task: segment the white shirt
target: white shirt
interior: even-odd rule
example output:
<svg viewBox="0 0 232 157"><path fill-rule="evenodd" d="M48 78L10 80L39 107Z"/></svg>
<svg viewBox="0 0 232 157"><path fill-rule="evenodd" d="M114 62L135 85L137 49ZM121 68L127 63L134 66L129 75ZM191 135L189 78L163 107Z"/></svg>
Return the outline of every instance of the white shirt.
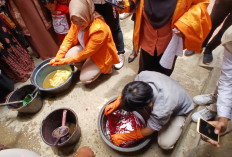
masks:
<svg viewBox="0 0 232 157"><path fill-rule="evenodd" d="M232 53L228 52L225 48L224 51L224 56L222 66L222 70L221 75L219 79L218 86L218 91L217 108L217 112L219 117L225 117L231 119L232 117Z"/></svg>
<svg viewBox="0 0 232 157"><path fill-rule="evenodd" d="M80 44L83 48L84 49L85 48L84 41L84 34L85 32L81 30L79 30L78 36L78 40L80 43Z"/></svg>

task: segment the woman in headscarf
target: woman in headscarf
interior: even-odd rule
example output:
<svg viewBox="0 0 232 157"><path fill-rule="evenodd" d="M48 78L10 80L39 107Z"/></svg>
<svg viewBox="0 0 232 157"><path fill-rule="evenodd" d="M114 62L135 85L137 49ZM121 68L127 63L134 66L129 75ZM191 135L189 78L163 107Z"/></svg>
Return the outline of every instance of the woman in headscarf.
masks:
<svg viewBox="0 0 232 157"><path fill-rule="evenodd" d="M74 63L79 65L80 75L80 81L87 84L92 82L97 79L100 75L102 73L106 74L111 72L112 65L119 63L119 60L116 49L110 29L100 14L96 13L94 8L94 4L92 0L71 0L69 7L71 22L71 26L69 32L62 43L58 52L55 58L51 60L49 64L53 66L62 65L70 63ZM84 62L81 68L80 67L80 63Z"/></svg>
<svg viewBox="0 0 232 157"><path fill-rule="evenodd" d="M120 13L125 12L136 12L136 23L134 31L134 44L137 55L138 53L138 48L141 47L140 59L139 64L139 72L144 70L157 71L170 76L174 68L176 57L166 59L167 62L171 61L170 62L169 68L164 68L160 62L161 59L172 38L175 34L184 40L178 45L172 45L172 50L175 54L175 48L184 46L180 51L182 56L182 49L186 48L190 50L193 49L200 53L202 43L207 36L211 29L211 20L209 15L207 11L207 7L210 2L207 0L125 0L124 4L126 9L120 11ZM176 32L174 34L173 32L174 27Z"/></svg>

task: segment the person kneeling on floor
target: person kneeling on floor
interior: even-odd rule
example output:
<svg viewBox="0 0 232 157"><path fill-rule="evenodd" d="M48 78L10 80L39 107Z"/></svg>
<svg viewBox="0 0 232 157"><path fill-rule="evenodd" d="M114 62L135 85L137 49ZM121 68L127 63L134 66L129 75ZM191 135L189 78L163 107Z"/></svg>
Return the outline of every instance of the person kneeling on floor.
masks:
<svg viewBox="0 0 232 157"><path fill-rule="evenodd" d="M112 65L119 63L119 60L114 42L109 26L105 22L102 16L96 12L95 13L94 4L92 0L71 0L69 7L70 14L71 20L71 26L69 31L62 43L56 57L49 62L50 65L55 66L62 65L70 63L75 63L75 64L81 72L80 73L80 81L87 84L92 82L97 79L100 75L102 73L106 74L111 72Z"/></svg>
<svg viewBox="0 0 232 157"><path fill-rule="evenodd" d="M181 134L184 124L186 116L193 110L194 106L192 100L182 86L177 82L171 78L167 76L157 72L148 71L144 71L136 76L135 81L130 83L125 86L122 92L121 96L118 97L116 101L106 106L105 111L105 115L109 115L119 107L119 106L125 109L130 111L137 110L145 108L150 108L152 112L147 115L151 117L147 120L147 127L133 131L129 133L118 133L111 136L112 140L115 145L119 145L127 141L135 139L140 139L150 135L156 131L158 131L158 143L161 148L167 150L172 149L179 138Z"/></svg>

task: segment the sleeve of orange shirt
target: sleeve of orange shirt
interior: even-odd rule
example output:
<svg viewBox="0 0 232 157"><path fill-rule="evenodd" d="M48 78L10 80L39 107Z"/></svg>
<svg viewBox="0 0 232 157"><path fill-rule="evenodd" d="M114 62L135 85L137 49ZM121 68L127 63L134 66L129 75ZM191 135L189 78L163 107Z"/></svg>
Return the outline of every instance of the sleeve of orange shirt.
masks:
<svg viewBox="0 0 232 157"><path fill-rule="evenodd" d="M203 42L207 36L210 31L212 26L210 17L207 11L207 8L209 4L209 1L207 0L193 0L192 4L188 10L175 22L175 26L183 33L185 37L184 40L184 47L188 49L189 50L194 50L199 53L201 50L201 46Z"/></svg>
<svg viewBox="0 0 232 157"><path fill-rule="evenodd" d="M66 53L68 52L68 50L72 47L75 36L75 35L77 32L77 26L76 26L73 24L72 23L70 29L68 33L65 37L65 38L62 43L55 58L57 60L64 58Z"/></svg>
<svg viewBox="0 0 232 157"><path fill-rule="evenodd" d="M100 29L91 33L87 42L84 49L82 51L75 55L71 57L67 58L67 62L69 63L73 63L82 61L90 57L97 52L98 52L101 47L104 46L104 41L107 40L107 32L101 29Z"/></svg>

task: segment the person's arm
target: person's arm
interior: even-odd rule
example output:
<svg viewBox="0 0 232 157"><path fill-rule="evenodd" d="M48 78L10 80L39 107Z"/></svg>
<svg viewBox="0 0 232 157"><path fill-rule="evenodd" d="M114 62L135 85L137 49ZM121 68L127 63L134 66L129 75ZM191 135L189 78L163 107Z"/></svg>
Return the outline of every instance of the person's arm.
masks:
<svg viewBox="0 0 232 157"><path fill-rule="evenodd" d="M105 107L104 113L106 116L110 114L116 110L120 105L121 103L122 95L120 95L116 100L109 104Z"/></svg>
<svg viewBox="0 0 232 157"><path fill-rule="evenodd" d="M153 130L149 127L148 126L146 127L141 129L141 133L143 137L145 137L149 136L155 132L155 130Z"/></svg>
<svg viewBox="0 0 232 157"><path fill-rule="evenodd" d="M154 131L155 133L155 131L151 129L147 126L148 127L138 129L130 132L131 133L119 133L112 135L111 134L111 138L114 144L118 146L119 145L127 141L133 140L136 139L141 139L152 134Z"/></svg>
<svg viewBox="0 0 232 157"><path fill-rule="evenodd" d="M201 46L203 42L207 36L210 31L212 26L210 17L208 13L207 8L209 4L209 0L193 0L192 4L186 12L176 20L174 24L177 29L184 34L184 47L188 49L189 50L195 50L196 52L200 52L201 50Z"/></svg>
<svg viewBox="0 0 232 157"><path fill-rule="evenodd" d="M232 54L225 49L224 54L222 66L222 70L221 75L219 79L218 88L217 110L218 117L219 117L218 121L215 121L209 122L216 127L215 132L217 134L223 133L226 131L228 122L232 116L231 114L232 112ZM210 140L208 140L208 142L218 147L220 147L221 146L217 142Z"/></svg>
<svg viewBox="0 0 232 157"><path fill-rule="evenodd" d="M77 28L77 26L72 23L70 29L68 33L65 37L57 53L55 58L49 61L51 62L47 63L53 66L60 65L56 63L59 63L60 59L62 59L66 56L65 55L72 46L74 41L74 40L78 40L74 38L76 38Z"/></svg>
<svg viewBox="0 0 232 157"><path fill-rule="evenodd" d="M232 114L232 54L225 49L224 50L224 55L223 59L221 75L219 79L218 86L218 92L217 107L217 111L218 117L225 117L229 119L232 117L231 112Z"/></svg>
<svg viewBox="0 0 232 157"><path fill-rule="evenodd" d="M103 47L106 39L107 41L107 36L109 32L108 32L102 28L97 29L99 30L94 30L94 32L88 31L91 33L87 42L84 49L82 51L75 55L71 57L62 59L63 60L59 60L59 62L56 62L55 65L62 65L70 63L74 63L82 61L90 57L101 49L102 45ZM101 25L100 27L102 27Z"/></svg>
<svg viewBox="0 0 232 157"><path fill-rule="evenodd" d="M215 134L219 134L225 132L227 128L227 126L229 119L225 117L219 117L218 121L210 121L208 122L216 127L215 132ZM208 139L206 139L206 141L217 147L220 147L219 143L215 141Z"/></svg>

